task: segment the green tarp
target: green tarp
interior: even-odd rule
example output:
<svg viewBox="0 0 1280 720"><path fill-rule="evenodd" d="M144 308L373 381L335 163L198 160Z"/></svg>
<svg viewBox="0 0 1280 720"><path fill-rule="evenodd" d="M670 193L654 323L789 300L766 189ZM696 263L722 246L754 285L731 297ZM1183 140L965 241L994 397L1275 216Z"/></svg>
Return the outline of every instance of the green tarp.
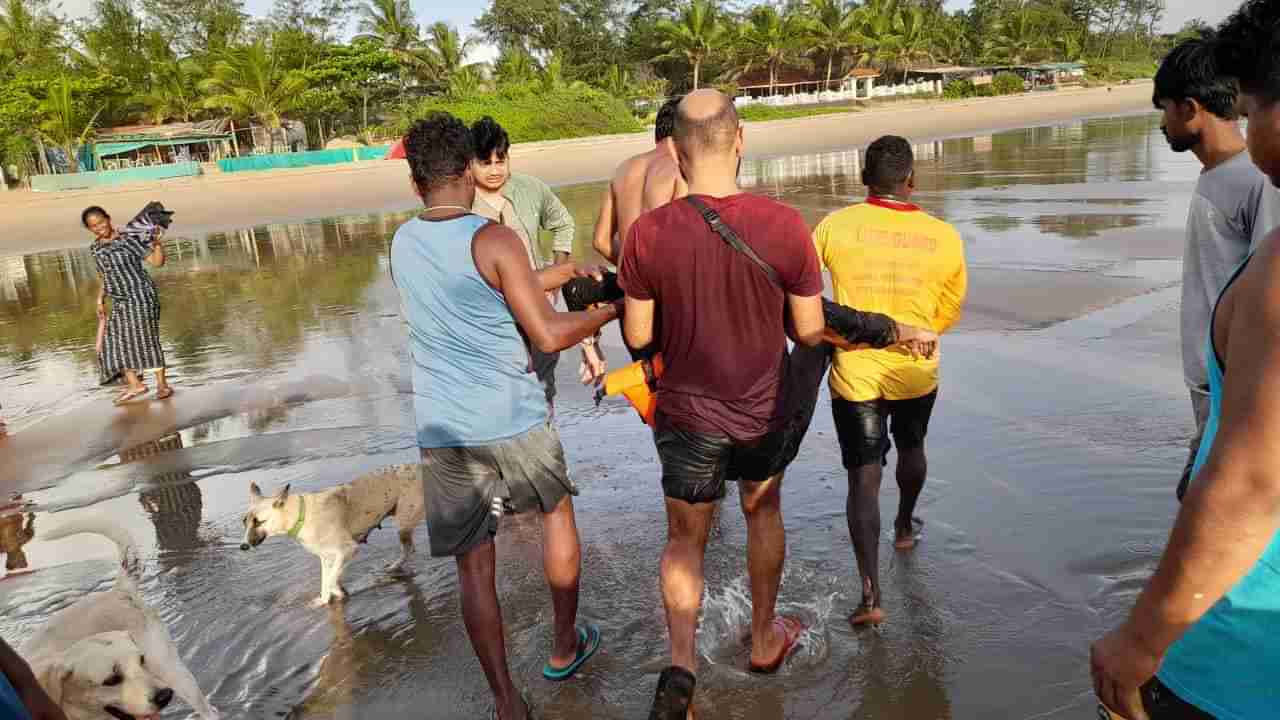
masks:
<svg viewBox="0 0 1280 720"><path fill-rule="evenodd" d="M219 160L218 165L223 172L236 172L291 168L348 163L358 160L374 160L384 158L388 151L388 146L374 147L342 148L292 153L282 153L263 155L255 155Z"/></svg>

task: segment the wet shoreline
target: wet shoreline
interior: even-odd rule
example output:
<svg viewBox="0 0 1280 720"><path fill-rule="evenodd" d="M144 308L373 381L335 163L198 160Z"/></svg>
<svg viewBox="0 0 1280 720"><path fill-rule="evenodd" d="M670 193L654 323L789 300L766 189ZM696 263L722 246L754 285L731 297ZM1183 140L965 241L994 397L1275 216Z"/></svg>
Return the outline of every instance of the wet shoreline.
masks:
<svg viewBox="0 0 1280 720"><path fill-rule="evenodd" d="M921 146L921 205L957 224L966 240L972 273L970 300L958 329L944 339L940 397L929 437L930 475L919 506L926 533L917 551L896 554L886 533L880 554L888 622L877 631L854 631L845 621L859 594L844 516L845 481L825 390L809 436L782 486L789 553L779 606L813 622L802 651L773 679L746 674L745 525L731 493L709 546L698 707L701 718L1074 718L1093 714L1086 643L1127 609L1162 547L1176 507L1173 495L1192 425L1180 374L1176 301L1182 218L1194 167L1166 149L1151 118L1127 118L966 138ZM319 581L319 564L296 544L279 538L247 554L237 549L248 484L316 491L415 456L403 334L384 256L399 217L368 216L170 240L171 265L161 273L162 321L177 395L119 410L94 385L85 346L95 288L75 252L30 256L0 267L0 393L16 435L0 442L0 486L32 489L38 539L24 547L34 573L0 579L0 636L21 641L55 610L110 581L112 547L91 537L41 543L38 534L85 513L107 513L138 539L144 558L142 591L165 618L193 673L227 718L388 718L423 714L447 720L485 715L491 701L460 624L453 562L419 556L411 581L389 579L380 568L399 552L394 530L375 531L347 575L352 597L340 609L311 609ZM541 680L552 619L540 568L539 525L530 518L506 522L499 536L499 577L513 671L543 718L635 718L645 714L667 647L655 573L665 534L656 458L648 432L627 407L611 400L597 409L574 377L577 359L569 352L560 363L557 417L572 475L583 492L576 502L583 549L582 617L602 625L605 646L575 682L555 686ZM750 187L798 206L809 222L859 197L856 154L836 152L747 164ZM564 199L585 229L597 186L565 188ZM898 492L887 472L881 508L890 513ZM605 343L615 365L625 357L613 327Z"/></svg>

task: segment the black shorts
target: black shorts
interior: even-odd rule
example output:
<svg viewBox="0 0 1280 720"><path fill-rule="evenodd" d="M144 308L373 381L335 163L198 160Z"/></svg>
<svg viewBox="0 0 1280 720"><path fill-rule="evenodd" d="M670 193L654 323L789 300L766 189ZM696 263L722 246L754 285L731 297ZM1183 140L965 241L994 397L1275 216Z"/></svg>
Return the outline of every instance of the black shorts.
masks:
<svg viewBox="0 0 1280 720"><path fill-rule="evenodd" d="M1151 720L1214 720L1214 716L1202 710L1179 697L1157 678L1152 678L1141 690L1143 704L1146 712ZM1099 717L1102 718L1102 712L1098 712Z"/></svg>
<svg viewBox="0 0 1280 720"><path fill-rule="evenodd" d="M662 483L665 496L694 504L718 501L726 495L727 481L760 482L780 473L789 461L785 457L786 432L775 431L749 444L738 443L726 435L691 432L661 424L654 434L662 471Z"/></svg>
<svg viewBox="0 0 1280 720"><path fill-rule="evenodd" d="M838 398L832 400L834 421L841 449L844 468L851 470L861 466L887 463L887 456L891 447L890 433L899 450L911 450L923 447L938 390L916 399L900 400L849 401Z"/></svg>

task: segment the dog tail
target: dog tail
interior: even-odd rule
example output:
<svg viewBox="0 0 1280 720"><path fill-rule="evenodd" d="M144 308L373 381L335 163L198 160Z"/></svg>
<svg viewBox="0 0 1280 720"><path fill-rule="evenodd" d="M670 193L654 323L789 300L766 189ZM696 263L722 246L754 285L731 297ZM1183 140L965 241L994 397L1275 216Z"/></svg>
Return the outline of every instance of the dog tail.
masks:
<svg viewBox="0 0 1280 720"><path fill-rule="evenodd" d="M110 540L116 545L120 564L124 574L133 575L139 570L139 557L134 539L123 527L97 513L75 520L41 533L40 539L46 541L56 540L81 534L95 534Z"/></svg>

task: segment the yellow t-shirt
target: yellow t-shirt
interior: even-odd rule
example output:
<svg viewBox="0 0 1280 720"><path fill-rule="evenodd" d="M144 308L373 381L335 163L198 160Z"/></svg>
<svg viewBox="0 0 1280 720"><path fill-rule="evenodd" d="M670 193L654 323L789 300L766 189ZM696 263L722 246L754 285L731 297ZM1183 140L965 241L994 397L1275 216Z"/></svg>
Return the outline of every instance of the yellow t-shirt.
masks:
<svg viewBox="0 0 1280 720"><path fill-rule="evenodd" d="M967 278L963 241L957 231L949 224L931 216L912 204L872 198L866 202L830 214L815 229L814 238L820 262L831 272L835 302L858 310L885 313L897 322L944 332L958 320L966 292ZM938 385L938 358L913 360L911 355L896 349L836 351L830 383L833 394L850 401L915 399L933 392Z"/></svg>

